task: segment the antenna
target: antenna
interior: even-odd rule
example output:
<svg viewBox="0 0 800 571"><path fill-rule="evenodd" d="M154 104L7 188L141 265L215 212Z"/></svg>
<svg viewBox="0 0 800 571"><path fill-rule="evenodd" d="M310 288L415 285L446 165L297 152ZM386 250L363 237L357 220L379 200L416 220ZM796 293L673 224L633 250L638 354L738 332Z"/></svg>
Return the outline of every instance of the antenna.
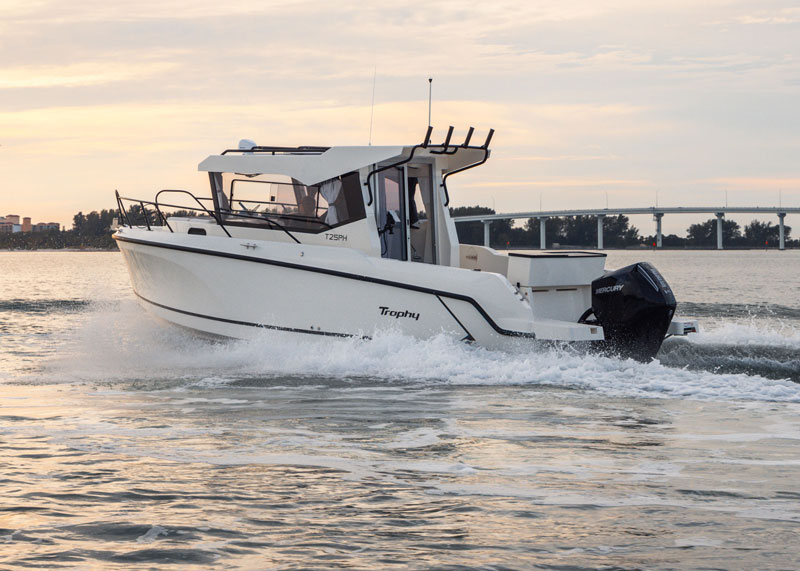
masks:
<svg viewBox="0 0 800 571"><path fill-rule="evenodd" d="M432 85L433 79L434 78L430 77L428 78L429 84L429 96L428 117L428 125L430 128L431 124L431 118L432 96Z"/></svg>
<svg viewBox="0 0 800 571"><path fill-rule="evenodd" d="M375 94L375 89L377 69L375 65L374 70L372 92L371 113L370 118L370 123L369 138L368 145L371 146L372 131L373 125L374 108Z"/></svg>

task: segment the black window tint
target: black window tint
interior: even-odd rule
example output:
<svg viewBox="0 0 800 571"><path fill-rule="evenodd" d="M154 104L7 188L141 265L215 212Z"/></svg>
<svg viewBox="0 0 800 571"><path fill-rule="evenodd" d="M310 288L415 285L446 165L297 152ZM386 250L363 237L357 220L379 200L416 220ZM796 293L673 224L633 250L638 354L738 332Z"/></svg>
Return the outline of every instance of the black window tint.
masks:
<svg viewBox="0 0 800 571"><path fill-rule="evenodd" d="M346 220L350 222L362 219L366 217L365 209L360 180L358 173L349 173L341 177L343 187L342 192L347 211Z"/></svg>

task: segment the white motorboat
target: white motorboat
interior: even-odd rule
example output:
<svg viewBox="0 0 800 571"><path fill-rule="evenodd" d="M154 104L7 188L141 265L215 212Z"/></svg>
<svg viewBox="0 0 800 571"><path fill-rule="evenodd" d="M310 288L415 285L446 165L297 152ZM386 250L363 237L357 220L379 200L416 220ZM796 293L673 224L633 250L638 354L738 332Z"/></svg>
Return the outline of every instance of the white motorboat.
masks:
<svg viewBox="0 0 800 571"><path fill-rule="evenodd" d="M236 148L206 158L198 167L209 174L210 196L198 197L186 190L162 190L150 201L117 196L121 226L114 235L128 267L135 294L147 310L166 321L204 333L243 339L264 328L299 334L370 337L378 330L394 329L423 339L441 333L489 347L503 347L513 343L565 342L593 344L625 356L648 360L656 354L665 336L696 332L696 322L674 320L675 297L658 270L643 262L611 273L604 269L605 254L597 252L552 252L505 255L487 247L460 244L449 210L448 177L484 163L490 155L491 129L482 145L471 144L472 127L462 144L452 143L452 126L442 144L432 144L430 127L423 143L409 146L325 147L264 147L245 140Z"/></svg>

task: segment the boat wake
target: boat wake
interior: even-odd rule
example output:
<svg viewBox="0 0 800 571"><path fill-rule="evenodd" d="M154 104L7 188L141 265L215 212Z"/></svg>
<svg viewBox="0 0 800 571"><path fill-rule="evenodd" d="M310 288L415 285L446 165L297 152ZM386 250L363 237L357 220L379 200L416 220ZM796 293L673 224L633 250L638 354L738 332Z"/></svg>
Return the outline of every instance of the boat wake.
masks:
<svg viewBox="0 0 800 571"><path fill-rule="evenodd" d="M778 322L778 327L772 329L764 327L754 320L747 324L737 323L726 323L707 332L702 332L690 341L683 339L668 339L662 347L659 357L660 363L672 367L684 367L690 370L722 373L756 375L772 379L787 379L800 384L800 330Z"/></svg>
<svg viewBox="0 0 800 571"><path fill-rule="evenodd" d="M210 340L170 326L156 324L133 300L106 304L93 304L86 314L86 324L64 335L58 356L47 359L45 367L27 380L43 382L65 382L122 383L134 389L151 390L199 386L273 386L395 384L415 386L518 385L559 390L591 391L612 397L681 398L800 402L800 331L790 326L769 329L756 325L729 324L696 336L693 341L667 339L657 361L642 363L579 352L569 347L544 347L531 351L529 346L498 352L457 342L443 335L423 341L392 332L380 333L371 340L323 338L267 331L252 341Z"/></svg>

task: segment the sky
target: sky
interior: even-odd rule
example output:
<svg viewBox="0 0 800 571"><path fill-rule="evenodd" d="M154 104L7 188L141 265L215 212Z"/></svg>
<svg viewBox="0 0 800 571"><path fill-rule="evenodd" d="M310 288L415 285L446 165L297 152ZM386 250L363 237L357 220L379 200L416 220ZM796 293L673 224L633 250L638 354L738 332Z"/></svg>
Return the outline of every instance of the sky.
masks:
<svg viewBox="0 0 800 571"><path fill-rule="evenodd" d="M428 119L428 77L434 77L432 115L435 141L443 139L450 124L459 138L473 125L478 139L495 128L490 161L449 180L453 206L484 204L500 212L638 206L737 206L800 206L800 9L797 0L725 0L652 2L579 0L539 1L407 1L399 3L354 1L271 1L141 0L135 3L104 1L0 0L0 215L12 213L71 226L73 213L114 207L113 191L149 200L160 188L183 188L206 194L207 178L195 170L202 159L248 138L265 145L363 145L369 142L372 115L372 144L416 144L423 139ZM664 231L682 234L688 225L707 216L665 216ZM632 217L632 223L649 235L655 225L649 217ZM800 231L800 219L786 219ZM733 218L745 225L753 216Z"/></svg>

